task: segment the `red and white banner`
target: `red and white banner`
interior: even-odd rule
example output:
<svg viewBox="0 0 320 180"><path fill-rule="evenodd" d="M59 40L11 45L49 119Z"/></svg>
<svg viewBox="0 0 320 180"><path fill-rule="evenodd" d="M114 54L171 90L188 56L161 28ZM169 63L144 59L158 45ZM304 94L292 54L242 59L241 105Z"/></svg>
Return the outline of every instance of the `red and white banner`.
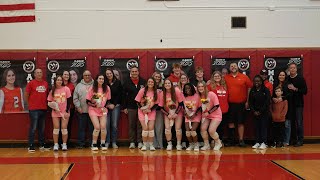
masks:
<svg viewBox="0 0 320 180"><path fill-rule="evenodd" d="M0 23L6 23L25 22L34 22L35 20L35 0L0 0Z"/></svg>

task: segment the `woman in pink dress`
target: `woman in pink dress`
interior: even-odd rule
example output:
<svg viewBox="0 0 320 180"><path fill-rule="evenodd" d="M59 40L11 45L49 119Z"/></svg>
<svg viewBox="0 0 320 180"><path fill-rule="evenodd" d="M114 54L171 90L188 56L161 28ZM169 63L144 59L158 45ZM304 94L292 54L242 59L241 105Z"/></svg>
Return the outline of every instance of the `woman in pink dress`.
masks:
<svg viewBox="0 0 320 180"><path fill-rule="evenodd" d="M198 92L201 99L200 100L201 105L202 113L201 134L204 141L204 146L200 149L203 150L209 150L210 148L208 136L208 131L207 133L208 130L210 135L214 140L215 144L214 149L218 151L222 146L218 133L216 132L217 128L222 120L222 113L217 95L213 92L208 90L205 82L199 82L197 86Z"/></svg>
<svg viewBox="0 0 320 180"><path fill-rule="evenodd" d="M177 145L176 147L178 151L182 151L181 139L182 141L182 128L181 130L183 115L183 111L181 111L183 107L183 102L184 98L182 93L179 89L178 87L174 87L172 82L168 79L167 78L164 82L164 86L163 90L160 94L159 99L159 105L165 117L165 131L166 139L168 143L167 148L167 150L171 151L172 149L172 144L171 140L172 140L171 128L175 123L175 127L177 139Z"/></svg>
<svg viewBox="0 0 320 180"><path fill-rule="evenodd" d="M158 96L156 83L155 79L151 77L147 80L147 84L145 88L140 89L135 99L138 105L138 117L142 127L142 131L143 147L140 149L143 151L147 150L147 146L149 143L149 147L151 151L152 151L156 150L153 144L154 138L154 129L156 113L156 109L158 102Z"/></svg>
<svg viewBox="0 0 320 180"><path fill-rule="evenodd" d="M70 115L69 110L70 112L70 107L72 99L70 89L63 84L63 80L62 76L58 76L54 78L54 81L52 89L49 94L47 98L48 102L48 106L52 108L52 114L51 112L53 124L53 135L54 145L53 149L54 151L58 151L59 147L58 140L60 128L60 120L61 122L61 126L62 142L63 142L62 146L62 150L65 151L67 150L67 146L68 132L67 128Z"/></svg>
<svg viewBox="0 0 320 180"><path fill-rule="evenodd" d="M189 147L185 150L189 151L191 150L198 151L199 151L199 147L196 129L197 129L200 123L201 119L201 107L200 98L196 91L195 87L190 83L188 83L184 85L183 92L185 99L184 101L185 119L186 135L189 142Z"/></svg>
<svg viewBox="0 0 320 180"><path fill-rule="evenodd" d="M96 78L93 84L92 88L89 89L86 99L88 106L89 104L88 111L89 115L94 127L92 139L92 143L91 150L94 151L98 151L97 140L100 133L101 138L101 142L100 146L103 151L107 150L107 147L105 143L106 139L107 132L106 127L106 123L107 123L106 119L108 111L107 107L109 106L111 97L111 91L109 87L106 83L103 74L99 74Z"/></svg>

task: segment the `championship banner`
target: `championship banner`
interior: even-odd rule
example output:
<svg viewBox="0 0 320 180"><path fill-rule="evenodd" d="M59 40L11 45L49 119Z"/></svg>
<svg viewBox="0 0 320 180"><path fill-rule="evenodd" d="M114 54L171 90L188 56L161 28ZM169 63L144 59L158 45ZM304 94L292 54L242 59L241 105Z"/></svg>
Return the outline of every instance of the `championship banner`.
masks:
<svg viewBox="0 0 320 180"><path fill-rule="evenodd" d="M33 72L36 66L35 59L30 60L0 60L0 72L1 76L0 81L1 86L0 91L0 113L10 113L27 112L28 108L27 109L27 104L24 100L24 96L25 88L28 82L30 82L33 78Z"/></svg>
<svg viewBox="0 0 320 180"><path fill-rule="evenodd" d="M215 58L211 57L211 73L213 73L215 71L220 71L224 68L228 69L229 72L230 63L237 63L238 67L240 72L247 75L248 77L250 74L250 58Z"/></svg>
<svg viewBox="0 0 320 180"><path fill-rule="evenodd" d="M289 75L288 66L288 64L293 63L297 64L297 68L298 74L302 74L303 70L303 65L302 67L303 62L303 58L301 57L265 57L264 60L264 66L268 71L269 80L273 85L274 80L278 78L277 77L280 71L286 71L287 75Z"/></svg>
<svg viewBox="0 0 320 180"><path fill-rule="evenodd" d="M86 70L86 59L47 59L47 81L50 87L53 85L54 78L58 75L62 75L65 70L69 71L71 81L74 85L75 86L81 81L84 70Z"/></svg>
<svg viewBox="0 0 320 180"><path fill-rule="evenodd" d="M106 69L108 68L112 69L116 78L121 81L122 85L130 76L130 69L133 67L138 67L138 69L140 65L139 62L139 57L137 58L100 58L100 73L105 74Z"/></svg>
<svg viewBox="0 0 320 180"><path fill-rule="evenodd" d="M195 71L194 64L194 59L192 58L159 58L155 57L155 70L160 72L163 78L165 78L169 77L172 72L172 66L174 63L178 63L181 65L182 69L187 75L189 79L191 79L193 78L195 74L194 69Z"/></svg>

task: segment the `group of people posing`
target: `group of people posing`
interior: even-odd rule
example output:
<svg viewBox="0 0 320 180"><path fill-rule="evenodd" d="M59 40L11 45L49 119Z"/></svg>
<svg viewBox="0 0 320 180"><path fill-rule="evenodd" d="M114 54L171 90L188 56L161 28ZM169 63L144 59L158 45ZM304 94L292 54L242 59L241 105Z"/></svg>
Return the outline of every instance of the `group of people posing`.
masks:
<svg viewBox="0 0 320 180"><path fill-rule="evenodd" d="M70 73L66 71L54 78L53 84L50 93L47 84L42 78L41 68L34 71L35 79L28 83L25 94L29 107L30 122L29 139L29 151L35 151L34 142L34 134L38 127L40 148L48 148L44 141L44 124L47 105L52 109L54 151L59 150L59 134L61 134L61 150L67 150L68 134L71 130L71 122L74 112L76 112L79 124L78 135L78 148L85 148L86 138L86 128L89 128L89 143L93 151L102 150L107 150L110 144L114 148L118 148L117 143L118 126L121 109L128 116L130 148L136 148L136 142L142 151L149 150L153 151L158 148L163 149L163 134L165 135L168 152L173 149L173 139L177 150L181 152L186 138L188 142L187 151L209 150L212 145L214 150L219 150L223 145L222 140L226 125L228 129L228 138L223 144L227 146L238 145L245 148L244 135L244 123L249 109L253 113L256 131L256 143L253 148L267 149L267 141L268 123L272 121L274 136L273 140L276 146L289 145L291 124L295 125L297 138L295 146L303 146L303 97L307 92L307 87L304 78L297 74L297 64L289 64L289 76L284 71L280 72L277 80L273 86L267 79L267 71L262 70L259 75L255 76L252 83L248 76L239 72L237 63L231 63L229 68L213 72L210 80L205 81L202 67L197 67L195 71L195 78L189 80L188 76L182 71L180 64L173 64L172 74L164 80L159 72L154 72L152 76L146 80L139 76L139 69L135 67L130 68L130 78L122 84L116 77L112 69L106 69L105 73L97 75L95 79L91 78L91 73L87 70L83 72L83 78L76 86L70 82ZM239 141L235 140L235 131L237 127ZM203 144L201 148L198 139L203 139ZM100 142L97 141L100 135Z"/></svg>

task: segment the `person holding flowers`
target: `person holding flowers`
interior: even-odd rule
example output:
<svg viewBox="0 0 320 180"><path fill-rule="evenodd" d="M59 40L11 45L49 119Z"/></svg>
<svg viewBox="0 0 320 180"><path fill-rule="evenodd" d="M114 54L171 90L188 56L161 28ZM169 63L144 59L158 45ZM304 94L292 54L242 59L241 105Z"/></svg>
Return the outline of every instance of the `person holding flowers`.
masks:
<svg viewBox="0 0 320 180"><path fill-rule="evenodd" d="M93 133L93 137L91 150L96 151L98 150L97 141L99 135L100 133L101 138L101 142L100 146L103 151L107 150L107 147L105 143L106 141L107 130L106 129L106 122L107 124L106 118L111 97L111 91L109 87L104 79L104 75L103 74L99 74L96 78L93 84L92 88L89 89L86 99L87 103L89 106L88 111L89 115L94 127Z"/></svg>
<svg viewBox="0 0 320 180"><path fill-rule="evenodd" d="M203 150L209 150L210 148L208 137L208 133L207 131L208 129L210 135L213 139L215 144L214 149L214 150L219 151L222 146L221 140L219 138L219 134L216 132L217 128L222 120L222 112L219 104L219 100L216 94L208 90L206 86L206 84L203 80L203 82L198 82L197 88L200 98L202 110L201 132L202 137L204 141L204 146L200 149Z"/></svg>
<svg viewBox="0 0 320 180"><path fill-rule="evenodd" d="M160 93L159 98L159 105L165 117L164 116L165 124L165 131L166 139L168 144L167 146L167 150L170 151L172 150L172 137L171 128L175 123L175 127L177 139L177 145L176 147L178 151L182 151L181 139L182 141L182 130L181 128L182 124L183 112L181 111L183 107L183 100L184 100L182 92L176 87L174 87L172 82L168 79L167 78L164 82L164 87L162 92Z"/></svg>
<svg viewBox="0 0 320 180"><path fill-rule="evenodd" d="M135 99L139 108L138 111L138 117L142 127L142 133L143 145L141 149L141 150L146 152L148 144L151 151L155 151L155 148L153 144L154 138L154 129L156 113L156 109L158 102L158 96L156 83L155 79L151 77L147 80L147 84L145 88L140 89Z"/></svg>
<svg viewBox="0 0 320 180"><path fill-rule="evenodd" d="M53 149L54 151L58 151L59 147L58 140L60 128L60 119L61 121L61 126L62 142L63 142L62 146L62 150L65 151L67 150L67 146L68 132L67 128L70 115L70 107L72 99L71 97L71 93L69 88L63 84L63 80L62 76L58 75L58 76L54 78L54 83L52 89L49 94L47 98L49 107L52 108L52 114L51 112L53 124L53 135L54 145Z"/></svg>
<svg viewBox="0 0 320 180"><path fill-rule="evenodd" d="M195 151L199 151L199 147L196 129L197 129L200 123L201 119L201 107L200 98L196 91L195 87L190 83L188 83L184 85L183 92L185 98L184 105L185 115L185 119L186 135L189 142L189 147L185 150L189 151L193 150Z"/></svg>

